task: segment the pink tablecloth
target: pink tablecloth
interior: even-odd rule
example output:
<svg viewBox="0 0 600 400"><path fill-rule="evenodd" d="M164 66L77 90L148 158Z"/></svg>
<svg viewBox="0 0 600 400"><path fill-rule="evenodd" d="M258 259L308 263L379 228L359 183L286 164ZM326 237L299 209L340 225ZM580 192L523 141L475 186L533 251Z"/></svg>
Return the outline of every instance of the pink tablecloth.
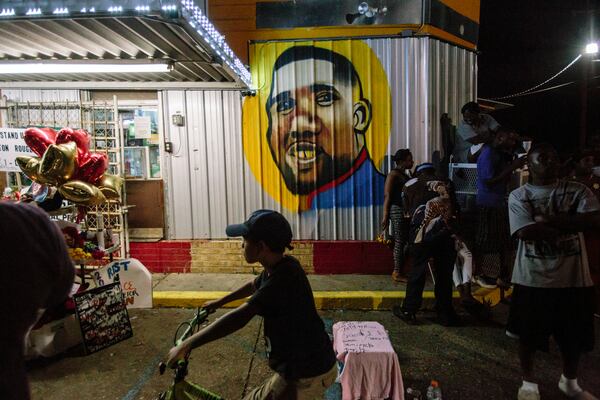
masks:
<svg viewBox="0 0 600 400"><path fill-rule="evenodd" d="M338 361L345 363L340 379L343 400L380 400L387 399L404 400L404 392L402 376L397 356L391 344L385 328L377 322L363 321L349 321L347 322L339 322L333 325L334 347Z"/></svg>

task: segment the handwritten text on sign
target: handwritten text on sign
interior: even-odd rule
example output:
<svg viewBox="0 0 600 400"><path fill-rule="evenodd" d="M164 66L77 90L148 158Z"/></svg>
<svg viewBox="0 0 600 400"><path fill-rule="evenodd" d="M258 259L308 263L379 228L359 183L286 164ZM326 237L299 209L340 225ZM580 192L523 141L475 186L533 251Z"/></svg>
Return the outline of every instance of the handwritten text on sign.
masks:
<svg viewBox="0 0 600 400"><path fill-rule="evenodd" d="M11 171L16 172L20 170L15 161L16 157L21 156L36 156L26 144L24 140L24 133L25 129L0 128L0 171Z"/></svg>
<svg viewBox="0 0 600 400"><path fill-rule="evenodd" d="M139 260L131 258L113 262L93 272L92 276L98 286L102 286L113 282L118 274L126 305L129 308L152 308L152 279L151 275L147 269Z"/></svg>
<svg viewBox="0 0 600 400"><path fill-rule="evenodd" d="M334 340L337 352L339 353L387 352L393 351L387 332L383 326L377 322L365 321L347 321L345 322L339 322L334 325Z"/></svg>

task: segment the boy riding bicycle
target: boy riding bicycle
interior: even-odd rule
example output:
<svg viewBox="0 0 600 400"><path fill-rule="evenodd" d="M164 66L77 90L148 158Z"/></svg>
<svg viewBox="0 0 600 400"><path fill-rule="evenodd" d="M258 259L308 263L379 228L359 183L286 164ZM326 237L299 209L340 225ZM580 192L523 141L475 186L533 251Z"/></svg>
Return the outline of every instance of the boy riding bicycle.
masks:
<svg viewBox="0 0 600 400"><path fill-rule="evenodd" d="M249 300L169 351L166 364L173 366L193 349L242 329L256 314L264 318L264 334L269 366L276 373L261 385L250 392L244 399L306 399L323 398L324 391L334 382L337 372L332 344L315 307L311 288L303 269L295 258L283 254L286 248L291 249L292 232L288 221L279 213L269 210L258 210L251 214L247 221L241 224L227 226L226 232L229 237L243 237L244 257L248 263L259 262L265 268L259 276L223 298L206 303L203 307L212 311L232 301L250 296Z"/></svg>

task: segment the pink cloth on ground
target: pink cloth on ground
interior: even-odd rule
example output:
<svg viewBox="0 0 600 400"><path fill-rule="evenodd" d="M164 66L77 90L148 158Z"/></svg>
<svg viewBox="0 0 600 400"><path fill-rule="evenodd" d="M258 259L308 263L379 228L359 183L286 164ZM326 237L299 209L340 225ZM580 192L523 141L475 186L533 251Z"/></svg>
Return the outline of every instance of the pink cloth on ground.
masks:
<svg viewBox="0 0 600 400"><path fill-rule="evenodd" d="M392 346L385 328L377 322L363 321L347 321L333 324L334 348L338 360L344 363L344 368L340 377L340 382L342 386L342 400L382 400L386 399L399 400L404 400L404 392L402 376L397 356Z"/></svg>

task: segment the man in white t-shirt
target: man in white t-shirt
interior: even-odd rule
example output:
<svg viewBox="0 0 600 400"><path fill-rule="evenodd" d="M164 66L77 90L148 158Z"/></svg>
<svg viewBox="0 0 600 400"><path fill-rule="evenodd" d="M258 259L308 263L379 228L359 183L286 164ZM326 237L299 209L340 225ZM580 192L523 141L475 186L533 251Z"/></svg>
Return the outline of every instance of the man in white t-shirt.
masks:
<svg viewBox="0 0 600 400"><path fill-rule="evenodd" d="M549 145L542 144L531 150L528 156L530 182L512 192L509 197L509 213L511 234L519 239L518 248L512 279L514 289L507 329L508 336L519 338L520 343L519 354L523 375L523 383L518 392L518 400L539 400L540 396L533 372L534 355L537 350L548 351L549 336L553 336L560 349L563 362L563 372L558 385L561 391L569 397L580 399L597 399L590 394L582 390L577 381L577 370L580 356L594 347L594 289L590 274L583 235L584 231L600 230L600 205L597 199L587 187L576 182L558 180L559 161L556 151Z"/></svg>
<svg viewBox="0 0 600 400"><path fill-rule="evenodd" d="M499 129L500 125L494 118L487 114L481 114L479 105L474 102L468 102L462 107L461 112L463 117L458 126L457 131L456 142L453 153L453 162L458 163L465 163L469 161L468 158L472 146L484 143L491 141L493 134Z"/></svg>

